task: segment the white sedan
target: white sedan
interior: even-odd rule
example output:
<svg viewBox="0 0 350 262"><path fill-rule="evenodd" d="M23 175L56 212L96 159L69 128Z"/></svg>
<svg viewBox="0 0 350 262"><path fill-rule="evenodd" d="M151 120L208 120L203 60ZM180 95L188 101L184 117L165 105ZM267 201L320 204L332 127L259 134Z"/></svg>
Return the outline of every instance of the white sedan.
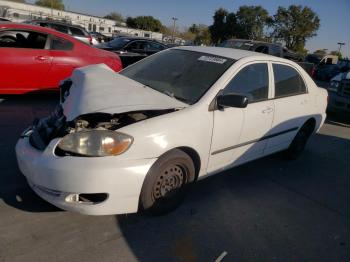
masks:
<svg viewBox="0 0 350 262"><path fill-rule="evenodd" d="M158 214L172 210L181 202L190 184L199 179L282 150L289 158L296 158L303 150L310 135L320 128L326 117L327 91L319 88L304 70L294 62L272 56L240 50L210 47L179 47L162 51L127 68L117 74L102 64L76 69L71 77L61 85L62 101L51 115L38 121L23 133L16 146L16 151L19 167L34 191L45 200L63 209L94 215L129 213L145 210Z"/></svg>

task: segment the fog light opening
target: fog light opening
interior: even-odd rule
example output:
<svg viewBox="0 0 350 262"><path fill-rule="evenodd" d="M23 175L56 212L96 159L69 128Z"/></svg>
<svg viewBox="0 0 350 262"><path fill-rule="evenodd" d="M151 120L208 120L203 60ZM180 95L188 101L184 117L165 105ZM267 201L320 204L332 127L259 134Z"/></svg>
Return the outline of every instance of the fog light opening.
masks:
<svg viewBox="0 0 350 262"><path fill-rule="evenodd" d="M80 194L79 196L79 200L83 202L87 202L95 204L100 203L106 200L108 195L105 193L96 193L94 194Z"/></svg>
<svg viewBox="0 0 350 262"><path fill-rule="evenodd" d="M69 194L65 199L66 202L73 203L95 204L98 204L106 200L108 196L108 194L104 193L92 193L90 194L84 193L80 194Z"/></svg>

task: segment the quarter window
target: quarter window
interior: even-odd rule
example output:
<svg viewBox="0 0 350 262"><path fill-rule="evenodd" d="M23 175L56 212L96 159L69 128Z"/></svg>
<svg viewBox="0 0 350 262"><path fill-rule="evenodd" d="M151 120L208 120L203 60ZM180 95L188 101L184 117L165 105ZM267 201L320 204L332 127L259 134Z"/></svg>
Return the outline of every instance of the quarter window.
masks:
<svg viewBox="0 0 350 262"><path fill-rule="evenodd" d="M72 27L70 27L70 32L71 30L72 35L79 36L85 36L84 32L80 29Z"/></svg>
<svg viewBox="0 0 350 262"><path fill-rule="evenodd" d="M266 63L257 63L255 64L249 65L244 68L240 71L238 73L229 83L224 90L223 94L239 94L246 95L250 103L264 100L268 99L268 67Z"/></svg>
<svg viewBox="0 0 350 262"><path fill-rule="evenodd" d="M305 93L306 91L306 87L304 82L299 73L293 68L289 66L278 64L273 64L274 77L275 81L275 98Z"/></svg>
<svg viewBox="0 0 350 262"><path fill-rule="evenodd" d="M50 49L53 50L60 50L65 51L74 49L73 48L73 43L72 43L69 41L62 38L60 38L52 36L51 45Z"/></svg>
<svg viewBox="0 0 350 262"><path fill-rule="evenodd" d="M60 32L68 34L68 27L63 25L55 24L49 24L50 27L55 30Z"/></svg>

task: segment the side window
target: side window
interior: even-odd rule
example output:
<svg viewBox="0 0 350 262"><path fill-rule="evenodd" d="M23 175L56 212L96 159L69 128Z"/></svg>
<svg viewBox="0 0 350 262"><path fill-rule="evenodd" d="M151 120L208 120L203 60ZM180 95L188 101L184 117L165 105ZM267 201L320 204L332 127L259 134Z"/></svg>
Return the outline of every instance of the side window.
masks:
<svg viewBox="0 0 350 262"><path fill-rule="evenodd" d="M160 51L164 49L164 48L165 47L160 44L153 42L147 42L146 46L145 47L146 49L154 51Z"/></svg>
<svg viewBox="0 0 350 262"><path fill-rule="evenodd" d="M33 31L17 30L13 30L9 31L1 31L0 34L0 48L3 47L19 48L38 49L45 49L46 44L47 40L47 36L48 35Z"/></svg>
<svg viewBox="0 0 350 262"><path fill-rule="evenodd" d="M255 52L263 53L268 54L268 47L264 45L262 45L258 46L255 50Z"/></svg>
<svg viewBox="0 0 350 262"><path fill-rule="evenodd" d="M55 36L52 36L51 41L50 51L51 50L60 50L65 51L72 50L73 48L73 43L69 41L62 38L59 38Z"/></svg>
<svg viewBox="0 0 350 262"><path fill-rule="evenodd" d="M60 32L68 34L68 27L63 25L55 24L50 24L50 27L55 30Z"/></svg>
<svg viewBox="0 0 350 262"><path fill-rule="evenodd" d="M143 42L139 41L135 41L131 43L125 48L129 51L136 50L142 50L143 48Z"/></svg>
<svg viewBox="0 0 350 262"><path fill-rule="evenodd" d="M271 45L270 48L270 54L276 56L281 57L282 47L280 46L275 45Z"/></svg>
<svg viewBox="0 0 350 262"><path fill-rule="evenodd" d="M70 32L71 30L72 35L79 36L85 36L84 32L82 32L84 31L78 28L70 27Z"/></svg>
<svg viewBox="0 0 350 262"><path fill-rule="evenodd" d="M289 66L278 64L273 64L274 77L275 81L275 98L276 98L293 95L304 93L306 92L306 87L304 82L302 78L298 72L293 68Z"/></svg>
<svg viewBox="0 0 350 262"><path fill-rule="evenodd" d="M264 100L268 99L268 67L266 63L258 63L250 65L245 67L235 75L235 76L226 87L223 92L223 94L230 94L230 93L246 95L250 103Z"/></svg>

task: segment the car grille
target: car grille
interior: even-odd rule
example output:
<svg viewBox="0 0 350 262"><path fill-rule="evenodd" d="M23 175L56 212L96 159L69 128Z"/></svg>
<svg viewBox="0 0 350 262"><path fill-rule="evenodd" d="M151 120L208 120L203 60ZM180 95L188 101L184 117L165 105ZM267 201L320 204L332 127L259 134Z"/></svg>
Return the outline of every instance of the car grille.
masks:
<svg viewBox="0 0 350 262"><path fill-rule="evenodd" d="M342 84L341 89L340 95L342 96L349 97L350 97L350 80L346 80L348 79L344 80L343 79L341 86Z"/></svg>

